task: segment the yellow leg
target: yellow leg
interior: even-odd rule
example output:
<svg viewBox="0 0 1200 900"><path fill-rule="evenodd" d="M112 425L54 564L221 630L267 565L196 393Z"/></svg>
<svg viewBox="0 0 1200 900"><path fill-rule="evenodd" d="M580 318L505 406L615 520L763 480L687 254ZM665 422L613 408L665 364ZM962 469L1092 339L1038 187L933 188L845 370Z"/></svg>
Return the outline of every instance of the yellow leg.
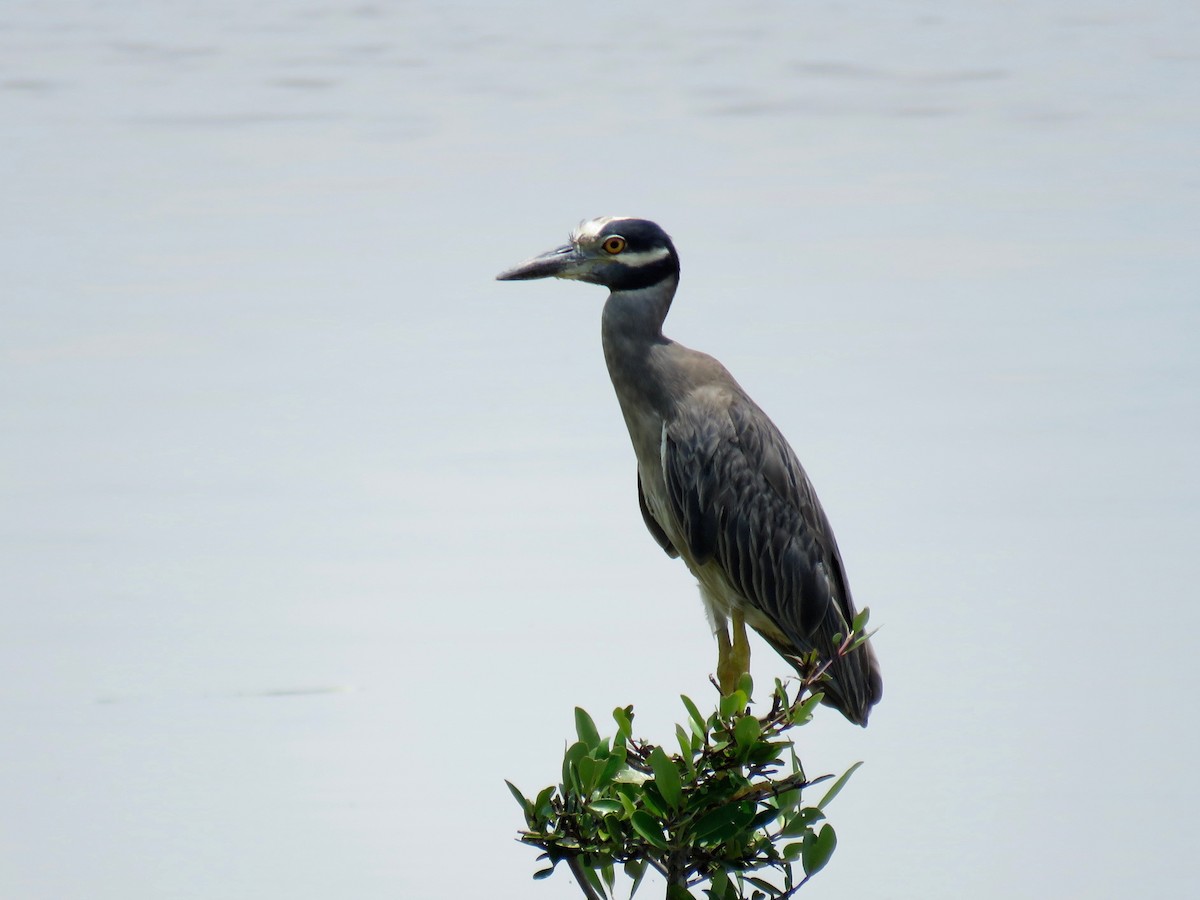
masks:
<svg viewBox="0 0 1200 900"><path fill-rule="evenodd" d="M740 612L734 612L732 616L733 626L733 642L732 651L733 659L738 669L738 676L750 672L750 646L743 616Z"/></svg>
<svg viewBox="0 0 1200 900"><path fill-rule="evenodd" d="M736 689L741 675L749 671L750 649L743 615L735 610L732 615L732 641L724 626L717 631L718 653L717 675L722 695L729 695Z"/></svg>

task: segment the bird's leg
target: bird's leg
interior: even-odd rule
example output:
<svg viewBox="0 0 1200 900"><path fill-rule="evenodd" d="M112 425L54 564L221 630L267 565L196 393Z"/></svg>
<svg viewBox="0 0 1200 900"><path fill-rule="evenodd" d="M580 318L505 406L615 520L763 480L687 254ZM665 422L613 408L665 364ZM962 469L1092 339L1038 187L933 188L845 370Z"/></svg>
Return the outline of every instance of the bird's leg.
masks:
<svg viewBox="0 0 1200 900"><path fill-rule="evenodd" d="M732 639L724 626L720 627L716 633L718 644L718 654L717 675L722 695L729 695L736 689L741 675L749 671L750 647L743 617L740 611L735 610L731 612L732 624Z"/></svg>
<svg viewBox="0 0 1200 900"><path fill-rule="evenodd" d="M750 646L743 616L740 611L733 611L732 618L733 641L732 646L732 660L737 668L737 680L743 674L749 673L750 667Z"/></svg>
<svg viewBox="0 0 1200 900"><path fill-rule="evenodd" d="M718 644L717 676L721 695L726 696L736 689L738 674L734 669L734 665L732 661L732 650L730 638L725 625L721 624L715 633Z"/></svg>

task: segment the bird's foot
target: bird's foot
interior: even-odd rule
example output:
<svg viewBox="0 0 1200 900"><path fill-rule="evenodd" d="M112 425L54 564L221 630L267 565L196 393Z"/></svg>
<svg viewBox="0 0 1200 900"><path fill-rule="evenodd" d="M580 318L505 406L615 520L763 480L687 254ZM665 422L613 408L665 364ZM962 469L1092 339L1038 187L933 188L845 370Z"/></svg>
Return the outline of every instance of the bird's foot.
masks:
<svg viewBox="0 0 1200 900"><path fill-rule="evenodd" d="M727 696L737 690L742 675L749 673L750 649L743 616L735 611L732 615L732 640L724 627L720 628L716 633L718 645L717 679L722 696Z"/></svg>

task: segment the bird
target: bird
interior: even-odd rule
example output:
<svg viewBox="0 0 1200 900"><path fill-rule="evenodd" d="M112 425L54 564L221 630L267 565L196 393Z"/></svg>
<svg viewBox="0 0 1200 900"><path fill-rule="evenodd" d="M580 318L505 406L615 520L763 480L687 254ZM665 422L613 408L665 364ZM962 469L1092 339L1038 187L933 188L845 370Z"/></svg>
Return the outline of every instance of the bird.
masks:
<svg viewBox="0 0 1200 900"><path fill-rule="evenodd" d="M717 359L667 338L662 330L680 281L680 260L672 239L658 224L642 218L607 216L584 221L571 233L568 243L531 258L495 276L502 281L559 278L597 284L610 290L601 315L602 351L636 456L638 503L648 531L670 558L681 558L695 577L718 646L717 681L722 694L731 694L751 662L747 624L802 675L823 664L822 703L838 710L851 722L865 727L872 708L882 697L882 677L870 639L844 654L837 653L858 615L831 526L800 460L777 427Z"/></svg>

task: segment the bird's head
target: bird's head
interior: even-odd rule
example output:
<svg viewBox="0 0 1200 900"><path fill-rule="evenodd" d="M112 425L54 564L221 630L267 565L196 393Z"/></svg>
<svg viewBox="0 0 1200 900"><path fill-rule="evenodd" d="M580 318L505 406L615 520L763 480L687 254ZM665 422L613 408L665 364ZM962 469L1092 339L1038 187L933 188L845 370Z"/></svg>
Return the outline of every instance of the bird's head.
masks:
<svg viewBox="0 0 1200 900"><path fill-rule="evenodd" d="M550 277L578 280L603 285L613 291L637 290L679 278L679 260L671 238L656 223L642 219L623 217L602 217L583 222L571 235L569 243L529 259L497 276L497 280L526 280Z"/></svg>

